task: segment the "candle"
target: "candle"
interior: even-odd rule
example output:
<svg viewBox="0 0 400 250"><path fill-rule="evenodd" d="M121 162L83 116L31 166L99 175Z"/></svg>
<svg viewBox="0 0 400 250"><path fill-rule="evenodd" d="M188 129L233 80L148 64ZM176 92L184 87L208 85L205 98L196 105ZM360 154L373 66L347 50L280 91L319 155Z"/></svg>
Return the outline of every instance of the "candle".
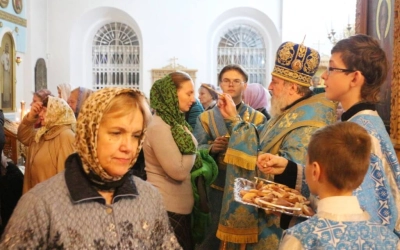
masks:
<svg viewBox="0 0 400 250"><path fill-rule="evenodd" d="M19 103L21 104L21 109L20 120L22 121L25 114L25 102L23 100Z"/></svg>

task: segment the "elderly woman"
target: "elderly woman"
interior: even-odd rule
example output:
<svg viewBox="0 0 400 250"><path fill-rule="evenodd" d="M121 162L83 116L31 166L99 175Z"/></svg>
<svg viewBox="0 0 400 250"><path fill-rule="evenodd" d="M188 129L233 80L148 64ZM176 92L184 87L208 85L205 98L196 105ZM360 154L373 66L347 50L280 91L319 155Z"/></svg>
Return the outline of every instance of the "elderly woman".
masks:
<svg viewBox="0 0 400 250"><path fill-rule="evenodd" d="M68 101L68 99L71 93L71 88L70 84L66 83L62 83L64 84L60 84L57 86L58 96L58 97L64 99L62 100Z"/></svg>
<svg viewBox="0 0 400 250"><path fill-rule="evenodd" d="M66 159L74 150L73 145L75 136L74 131L76 120L71 109L64 100L53 96L49 96L42 102L36 102L32 104L30 112L25 116L18 128L17 137L20 142L29 147L25 167L25 172L23 192L25 193L39 183L46 180L64 170L64 163ZM38 115L41 127L37 130L32 126L37 120Z"/></svg>
<svg viewBox="0 0 400 250"><path fill-rule="evenodd" d="M190 173L195 163L196 155L197 141L189 130L190 126L185 120L184 112L187 112L195 101L193 83L189 75L183 72L173 72L161 79L156 81L153 85L150 92L150 102L151 106L155 111L152 121L148 128L145 142L144 143L145 168L147 175L147 181L153 184L161 192L166 209L172 226L180 244L185 249L193 249L193 245L191 231L191 214L194 204L194 200L191 182Z"/></svg>
<svg viewBox="0 0 400 250"><path fill-rule="evenodd" d="M136 160L141 147L145 129L150 115L143 95L137 90L117 88L105 88L95 93L85 102L77 123L76 141L77 153L70 155L65 163L65 171L38 185L22 197L16 208L3 236L0 249L104 249L181 249L170 227L161 196L154 187L131 174L130 168Z"/></svg>
<svg viewBox="0 0 400 250"><path fill-rule="evenodd" d="M72 109L74 113L76 118L77 118L82 107L85 101L93 92L93 90L82 87L75 88L77 89L72 90L67 102Z"/></svg>
<svg viewBox="0 0 400 250"><path fill-rule="evenodd" d="M30 105L32 107L33 104L36 103L40 102L41 104L46 98L47 100L48 96L53 96L50 90L46 89L41 89L33 93L32 101ZM40 128L41 126L41 124L38 116L37 115L37 120L35 124L33 125L35 129L36 128Z"/></svg>
<svg viewBox="0 0 400 250"><path fill-rule="evenodd" d="M203 83L199 89L199 99L205 111L212 109L216 104L218 99L218 96L216 92L209 89L211 89L216 90L215 86L211 84Z"/></svg>

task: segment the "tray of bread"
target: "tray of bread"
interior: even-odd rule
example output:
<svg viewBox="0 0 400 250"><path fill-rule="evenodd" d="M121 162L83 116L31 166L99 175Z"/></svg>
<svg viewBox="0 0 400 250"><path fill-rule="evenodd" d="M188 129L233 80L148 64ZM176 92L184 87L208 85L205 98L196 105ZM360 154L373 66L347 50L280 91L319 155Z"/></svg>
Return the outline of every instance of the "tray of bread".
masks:
<svg viewBox="0 0 400 250"><path fill-rule="evenodd" d="M236 201L240 203L257 207L266 210L266 212L274 212L286 214L301 217L309 218L314 215L314 212L309 205L310 203L300 192L285 185L277 183L261 178L255 177L256 181L252 181L242 178L236 178L234 184L234 197Z"/></svg>

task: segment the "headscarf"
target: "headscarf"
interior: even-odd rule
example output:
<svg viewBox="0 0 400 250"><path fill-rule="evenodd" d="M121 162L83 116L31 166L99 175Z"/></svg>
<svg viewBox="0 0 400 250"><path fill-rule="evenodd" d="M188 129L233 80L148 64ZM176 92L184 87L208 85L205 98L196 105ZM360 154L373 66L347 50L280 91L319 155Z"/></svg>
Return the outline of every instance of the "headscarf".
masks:
<svg viewBox="0 0 400 250"><path fill-rule="evenodd" d="M45 125L39 128L35 136L36 143L39 143L40 139L45 133L49 133L54 128L61 125L71 125L71 129L75 132L75 128L76 120L74 114L67 102L60 98L51 96L48 96L48 100L47 109L44 120L45 121Z"/></svg>
<svg viewBox="0 0 400 250"><path fill-rule="evenodd" d="M114 97L124 93L136 93L141 96L145 96L138 90L134 89L113 87L111 88L104 88L93 93L85 102L78 118L75 145L77 152L81 159L84 172L85 172L92 181L92 183L97 183L97 186L105 186L104 190L109 189L107 186L112 186L113 183L116 183L129 174L129 170L126 175L122 177L117 177L109 175L100 164L97 154L97 140L98 132L104 111ZM142 147L144 136L143 135L139 143L137 151L137 155L132 164L136 161L138 155Z"/></svg>
<svg viewBox="0 0 400 250"><path fill-rule="evenodd" d="M208 92L211 96L212 100L218 100L218 96L216 92L214 91L212 91L206 87L203 87L203 85L205 85L214 90L216 90L215 86L211 84L203 83L200 87L208 91Z"/></svg>
<svg viewBox="0 0 400 250"><path fill-rule="evenodd" d="M171 131L173 138L181 153L187 155L192 154L196 154L196 146L192 138L191 134L185 131L184 127L187 127L190 131L192 130L189 124L186 122L184 113L179 110L179 104L176 87L170 75L168 75L163 78L156 81L153 85L150 92L150 104L152 109L156 110L156 114L161 117L164 122L171 126ZM201 167L201 161L199 157L196 157L195 167Z"/></svg>
<svg viewBox="0 0 400 250"><path fill-rule="evenodd" d="M42 101L48 97L49 96L53 96L50 90L46 89L41 89L37 91L32 93L33 94L39 97L41 101Z"/></svg>
<svg viewBox="0 0 400 250"><path fill-rule="evenodd" d="M269 95L267 91L261 84L257 83L251 83L247 85L247 87L244 92L244 96L243 101L251 107L255 109L266 108L268 111L269 107L269 99L270 99Z"/></svg>
<svg viewBox="0 0 400 250"><path fill-rule="evenodd" d="M67 101L69 97L71 92L71 88L70 84L66 83L62 83L64 84L60 84L56 87L60 90L61 94L61 98L65 100L66 101Z"/></svg>
<svg viewBox="0 0 400 250"><path fill-rule="evenodd" d="M79 89L78 97L76 106L75 117L77 118L81 109L85 101L94 91L93 90L82 87L77 88Z"/></svg>

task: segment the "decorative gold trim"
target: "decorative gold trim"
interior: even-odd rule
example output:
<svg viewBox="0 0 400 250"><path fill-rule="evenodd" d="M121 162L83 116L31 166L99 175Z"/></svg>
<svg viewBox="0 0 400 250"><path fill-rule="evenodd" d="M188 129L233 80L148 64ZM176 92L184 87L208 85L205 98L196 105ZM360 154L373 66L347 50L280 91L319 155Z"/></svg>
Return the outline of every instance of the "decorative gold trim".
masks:
<svg viewBox="0 0 400 250"><path fill-rule="evenodd" d="M0 10L0 19L11 22L24 27L27 27L27 20L23 18L16 16L2 10Z"/></svg>
<svg viewBox="0 0 400 250"><path fill-rule="evenodd" d="M211 184L210 187L220 191L224 192L224 188L218 186L214 184Z"/></svg>
<svg viewBox="0 0 400 250"><path fill-rule="evenodd" d="M282 67L278 65L275 65L273 72L271 74L275 76L291 82L293 82L302 86L309 87L310 87L312 77L308 75L297 72L295 72L286 68ZM305 84L308 83L310 84Z"/></svg>
<svg viewBox="0 0 400 250"><path fill-rule="evenodd" d="M3 8L7 8L7 7L9 4L9 0L1 0L0 2L0 6Z"/></svg>

